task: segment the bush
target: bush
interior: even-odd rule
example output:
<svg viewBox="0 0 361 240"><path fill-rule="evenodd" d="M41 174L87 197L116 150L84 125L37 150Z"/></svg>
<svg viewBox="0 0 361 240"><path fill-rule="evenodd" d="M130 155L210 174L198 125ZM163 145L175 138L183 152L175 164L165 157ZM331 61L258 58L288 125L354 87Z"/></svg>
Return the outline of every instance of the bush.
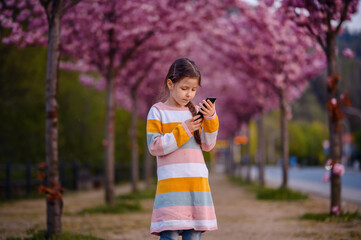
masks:
<svg viewBox="0 0 361 240"><path fill-rule="evenodd" d="M305 165L317 165L323 162L324 158L322 142L328 138L327 127L323 124L317 121L311 123L295 122L289 122L290 148L290 155L296 156L297 158L301 160L300 164Z"/></svg>

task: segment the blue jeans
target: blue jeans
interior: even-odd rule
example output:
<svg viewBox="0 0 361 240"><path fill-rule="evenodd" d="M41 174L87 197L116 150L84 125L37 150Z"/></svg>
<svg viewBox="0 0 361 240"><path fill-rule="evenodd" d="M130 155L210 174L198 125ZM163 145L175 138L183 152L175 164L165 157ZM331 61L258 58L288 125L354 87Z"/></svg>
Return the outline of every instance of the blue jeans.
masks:
<svg viewBox="0 0 361 240"><path fill-rule="evenodd" d="M182 232L182 240L200 240L201 238L202 232L198 231L193 230L195 229L189 229L191 230L186 230L180 231L176 230L172 231L164 231L160 233L160 239L158 240L178 240L179 233Z"/></svg>

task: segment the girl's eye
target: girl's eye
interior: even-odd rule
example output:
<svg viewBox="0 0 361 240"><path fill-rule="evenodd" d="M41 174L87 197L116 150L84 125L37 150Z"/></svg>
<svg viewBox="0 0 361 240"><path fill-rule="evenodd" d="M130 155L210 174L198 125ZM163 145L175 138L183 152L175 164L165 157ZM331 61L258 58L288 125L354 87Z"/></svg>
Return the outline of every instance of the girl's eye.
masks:
<svg viewBox="0 0 361 240"><path fill-rule="evenodd" d="M180 88L183 90L187 90L187 88Z"/></svg>

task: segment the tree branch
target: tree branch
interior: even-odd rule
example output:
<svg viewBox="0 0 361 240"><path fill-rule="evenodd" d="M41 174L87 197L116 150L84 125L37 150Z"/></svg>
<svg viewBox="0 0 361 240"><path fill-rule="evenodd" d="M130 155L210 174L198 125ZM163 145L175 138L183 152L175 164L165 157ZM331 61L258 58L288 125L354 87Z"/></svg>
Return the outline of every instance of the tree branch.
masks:
<svg viewBox="0 0 361 240"><path fill-rule="evenodd" d="M64 5L64 6L61 11L61 16L64 16L62 15L66 13L66 11L67 11L71 8L73 7L81 1L83 0L70 0L70 3L68 5Z"/></svg>
<svg viewBox="0 0 361 240"><path fill-rule="evenodd" d="M312 36L314 36L319 44L320 44L323 50L326 51L325 43L323 42L321 37L314 32L312 28L309 24L305 24L306 27ZM295 10L294 8L294 14L298 17L300 17L300 13L299 15Z"/></svg>
<svg viewBox="0 0 361 240"><path fill-rule="evenodd" d="M119 70L123 68L127 62L132 56L135 51L145 42L151 37L152 37L155 32L155 30L153 29L149 31L148 31L143 38L134 40L134 45L123 54L121 63L118 69L116 70Z"/></svg>
<svg viewBox="0 0 361 240"><path fill-rule="evenodd" d="M325 44L322 39L321 36L316 34L312 29L312 27L308 24L306 24L306 28L308 29L312 36L313 35L316 39L317 41L321 46L324 51L326 51L326 47Z"/></svg>
<svg viewBox="0 0 361 240"><path fill-rule="evenodd" d="M342 24L345 20L346 19L349 5L351 2L351 0L348 0L345 4L343 9L341 15L340 21L336 28L334 32L335 34L336 35L337 35L340 29Z"/></svg>

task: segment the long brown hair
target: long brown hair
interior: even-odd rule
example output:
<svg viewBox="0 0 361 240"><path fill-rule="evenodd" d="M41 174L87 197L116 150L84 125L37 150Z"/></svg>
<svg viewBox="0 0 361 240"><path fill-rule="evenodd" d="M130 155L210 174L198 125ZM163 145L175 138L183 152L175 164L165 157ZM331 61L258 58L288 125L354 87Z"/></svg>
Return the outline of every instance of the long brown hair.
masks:
<svg viewBox="0 0 361 240"><path fill-rule="evenodd" d="M193 78L197 78L199 86L201 86L201 74L198 67L197 66L194 61L193 61L188 58L179 58L173 62L169 69L163 84L163 97L161 98L165 99L169 97L169 90L167 84L167 80L169 79L174 83L176 83L186 77ZM196 109L193 103L189 102L186 106L188 107L194 117L197 113ZM197 143L201 145L201 140L200 135L198 130L194 132L194 137Z"/></svg>

